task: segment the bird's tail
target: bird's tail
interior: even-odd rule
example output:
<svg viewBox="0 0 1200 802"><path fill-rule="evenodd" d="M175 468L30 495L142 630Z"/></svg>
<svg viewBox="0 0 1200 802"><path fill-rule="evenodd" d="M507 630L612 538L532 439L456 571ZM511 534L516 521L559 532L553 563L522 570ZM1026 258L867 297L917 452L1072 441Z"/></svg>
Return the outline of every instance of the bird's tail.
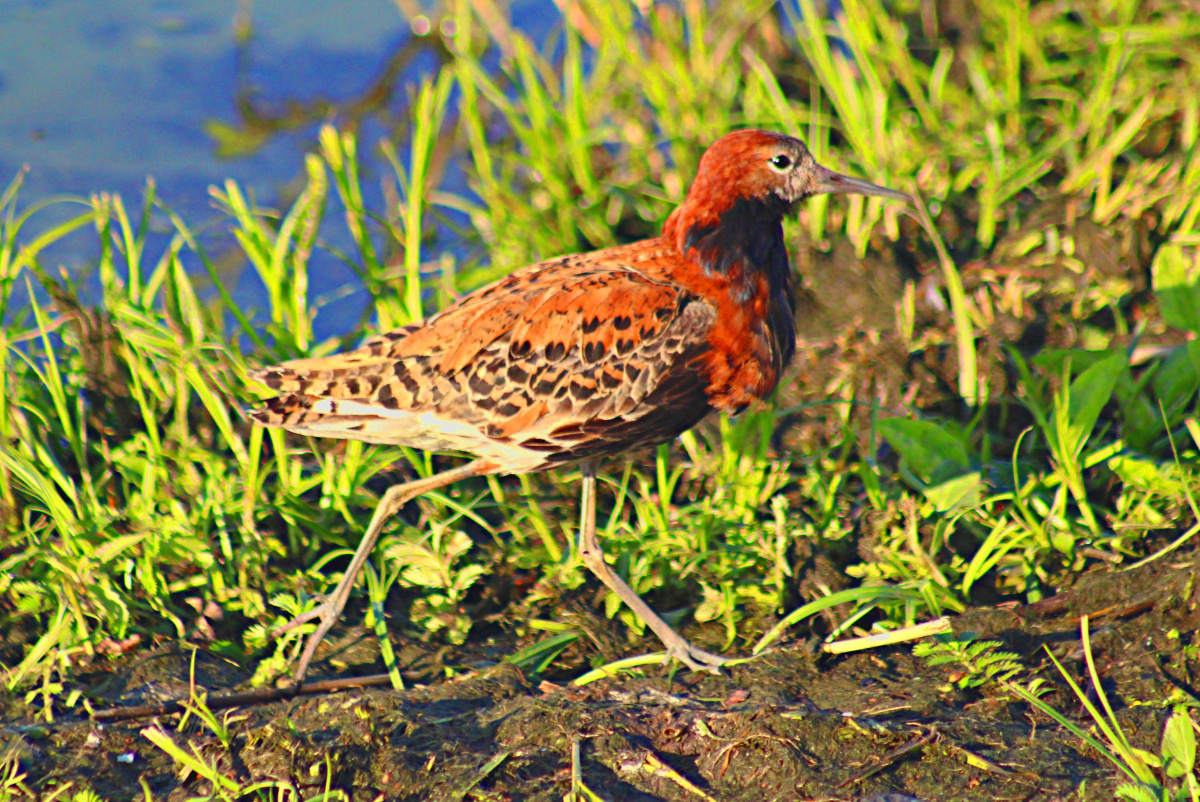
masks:
<svg viewBox="0 0 1200 802"><path fill-rule="evenodd" d="M250 411L248 416L261 425L278 428L290 428L304 425L324 417L323 413L312 408L317 398L299 393L293 393L267 399L262 406Z"/></svg>

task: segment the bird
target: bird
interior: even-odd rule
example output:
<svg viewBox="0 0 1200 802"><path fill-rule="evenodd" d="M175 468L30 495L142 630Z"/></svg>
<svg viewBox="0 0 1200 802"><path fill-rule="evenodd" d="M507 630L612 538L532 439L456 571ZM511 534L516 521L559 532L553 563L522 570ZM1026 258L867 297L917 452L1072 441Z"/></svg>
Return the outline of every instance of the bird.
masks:
<svg viewBox="0 0 1200 802"><path fill-rule="evenodd" d="M771 131L746 128L723 135L704 152L684 201L668 216L659 237L534 263L471 293L436 314L369 339L358 348L329 356L295 360L257 370L251 376L278 394L249 413L256 423L314 437L343 438L474 457L464 465L390 487L381 497L358 548L336 587L319 605L275 629L275 637L316 619L292 678L298 688L320 643L344 609L358 574L389 519L413 498L469 477L536 472L576 464L581 473L581 521L576 548L581 561L653 631L666 647L665 660L677 659L693 671L718 671L730 658L699 649L669 626L607 563L595 531L596 466L604 458L671 441L716 410L735 413L772 393L796 351L791 270L781 223L804 199L822 193L852 193L908 202L909 195L821 167L800 139Z"/></svg>

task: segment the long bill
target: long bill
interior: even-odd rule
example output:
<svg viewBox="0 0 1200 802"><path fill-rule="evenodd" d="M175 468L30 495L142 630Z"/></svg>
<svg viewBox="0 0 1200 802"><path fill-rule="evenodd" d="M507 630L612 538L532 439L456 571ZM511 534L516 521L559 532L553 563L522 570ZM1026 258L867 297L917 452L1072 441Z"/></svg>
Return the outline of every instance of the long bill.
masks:
<svg viewBox="0 0 1200 802"><path fill-rule="evenodd" d="M819 165L814 165L816 177L816 194L824 193L857 194L869 196L877 196L901 201L910 202L911 198L908 194L835 172Z"/></svg>

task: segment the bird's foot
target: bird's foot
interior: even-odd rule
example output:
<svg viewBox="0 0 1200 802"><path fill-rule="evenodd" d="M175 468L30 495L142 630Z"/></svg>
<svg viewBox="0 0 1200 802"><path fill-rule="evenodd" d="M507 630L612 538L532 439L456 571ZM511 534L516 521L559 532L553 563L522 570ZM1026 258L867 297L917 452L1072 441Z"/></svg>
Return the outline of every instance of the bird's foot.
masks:
<svg viewBox="0 0 1200 802"><path fill-rule="evenodd" d="M277 638L305 623L315 620L319 622L315 630L309 634L299 661L293 672L293 688L299 690L317 648L333 625L340 617L342 606L335 603L333 599L327 597L318 606L299 615L272 631L272 638Z"/></svg>
<svg viewBox="0 0 1200 802"><path fill-rule="evenodd" d="M668 662L672 659L677 659L693 671L704 671L719 675L722 673L721 666L732 659L715 654L695 647L687 640L675 633L675 637L665 644L667 648L665 661Z"/></svg>

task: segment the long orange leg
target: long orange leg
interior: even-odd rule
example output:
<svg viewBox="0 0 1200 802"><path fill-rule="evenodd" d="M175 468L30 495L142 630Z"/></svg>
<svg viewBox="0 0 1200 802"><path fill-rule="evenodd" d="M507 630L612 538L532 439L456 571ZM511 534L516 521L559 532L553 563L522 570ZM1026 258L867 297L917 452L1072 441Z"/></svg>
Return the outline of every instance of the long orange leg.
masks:
<svg viewBox="0 0 1200 802"><path fill-rule="evenodd" d="M720 673L719 667L730 659L697 648L670 627L606 562L595 532L595 497L596 467L593 462L583 462L581 466L582 476L581 523L579 539L579 548L582 561L605 585L620 597L641 620L656 634L667 648L667 659L676 658L693 670Z"/></svg>
<svg viewBox="0 0 1200 802"><path fill-rule="evenodd" d="M299 687L303 682L308 668L318 646L334 623L338 620L347 602L358 574L373 550L386 522L408 502L416 497L466 478L492 473L496 466L489 461L476 460L461 467L449 470L424 479L419 479L392 486L384 494L377 505L369 526L341 580L333 592L317 607L298 616L273 631L272 637L278 637L296 627L314 619L320 619L318 627L309 637L297 667L293 673L294 686Z"/></svg>

